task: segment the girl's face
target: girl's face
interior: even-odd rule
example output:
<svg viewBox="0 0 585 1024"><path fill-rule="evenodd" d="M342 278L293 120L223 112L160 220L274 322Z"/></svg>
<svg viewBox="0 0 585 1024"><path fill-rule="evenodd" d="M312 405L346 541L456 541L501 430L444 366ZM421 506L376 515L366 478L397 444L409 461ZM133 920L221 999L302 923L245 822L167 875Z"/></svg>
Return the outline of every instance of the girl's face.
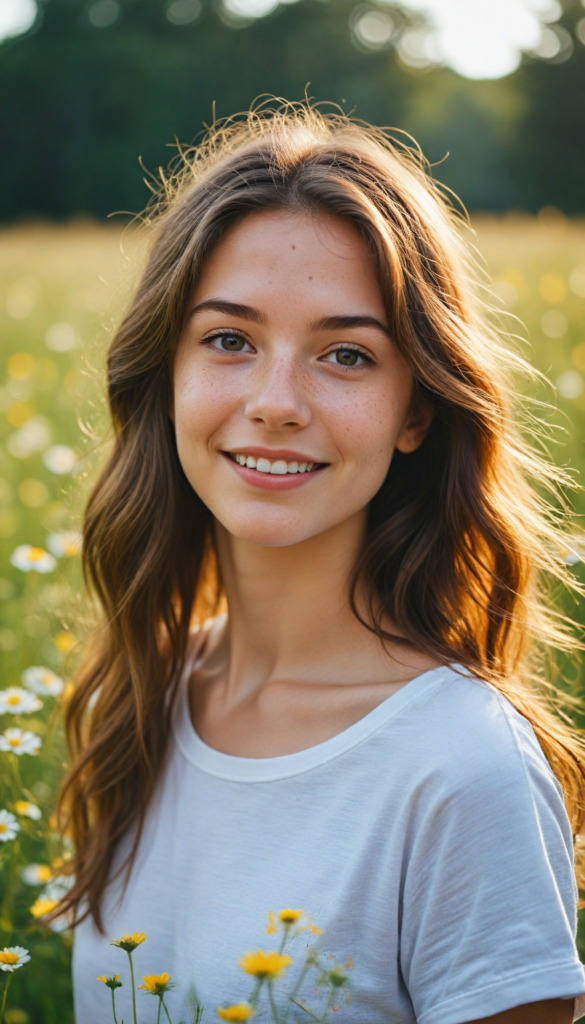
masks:
<svg viewBox="0 0 585 1024"><path fill-rule="evenodd" d="M175 425L179 458L189 482L219 522L234 537L261 545L282 546L296 544L357 516L365 520L367 506L384 481L394 450L413 451L423 439L430 423L426 413L409 416L413 382L411 372L391 340L372 258L363 239L349 222L329 216L262 211L235 224L207 260L190 303L174 363L174 399L171 415Z"/></svg>

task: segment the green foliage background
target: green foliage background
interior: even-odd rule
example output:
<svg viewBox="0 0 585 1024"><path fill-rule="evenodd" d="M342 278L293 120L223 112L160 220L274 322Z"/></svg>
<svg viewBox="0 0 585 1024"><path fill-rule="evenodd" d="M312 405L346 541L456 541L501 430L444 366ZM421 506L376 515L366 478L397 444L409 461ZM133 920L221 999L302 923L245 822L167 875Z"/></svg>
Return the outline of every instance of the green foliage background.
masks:
<svg viewBox="0 0 585 1024"><path fill-rule="evenodd" d="M304 0L281 4L272 14L236 27L226 22L222 0L202 0L202 14L192 25L172 25L165 14L170 0L120 0L121 16L108 28L95 28L87 17L93 0L39 0L41 15L28 35L0 45L0 219L10 220L27 215L61 217L82 213L104 216L118 210L140 211L148 197L138 156L150 170L169 163L174 138L188 144L212 117L213 103L219 118L247 108L257 95L271 92L291 100L303 98L306 86L317 101L331 101L369 121L405 130L417 138L431 162L444 160L437 174L473 210L537 209L552 204L571 214L585 211L582 170L585 153L585 49L575 30L585 13L580 0L564 0L562 24L574 39L571 58L561 63L526 58L517 72L497 81L467 81L446 68L416 74L402 66L393 48L371 53L354 46L349 22L358 0ZM413 21L396 0L368 0L366 8L389 11L397 22Z"/></svg>

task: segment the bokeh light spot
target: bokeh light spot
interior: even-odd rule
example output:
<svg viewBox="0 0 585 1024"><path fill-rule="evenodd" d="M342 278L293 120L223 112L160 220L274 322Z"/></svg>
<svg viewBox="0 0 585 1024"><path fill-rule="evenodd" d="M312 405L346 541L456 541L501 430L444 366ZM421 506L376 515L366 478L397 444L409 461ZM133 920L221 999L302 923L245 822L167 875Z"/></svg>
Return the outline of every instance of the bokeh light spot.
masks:
<svg viewBox="0 0 585 1024"><path fill-rule="evenodd" d="M166 13L167 19L174 25L181 26L190 24L198 19L202 11L202 7L201 0L174 0L167 6Z"/></svg>
<svg viewBox="0 0 585 1024"><path fill-rule="evenodd" d="M556 386L559 393L562 397L570 400L578 397L583 393L584 385L583 377L575 370L567 370L558 377L556 381Z"/></svg>
<svg viewBox="0 0 585 1024"><path fill-rule="evenodd" d="M547 273L540 278L539 285L539 290L542 297L545 301L553 304L557 304L564 301L567 297L568 291L566 284L558 274L552 273Z"/></svg>
<svg viewBox="0 0 585 1024"><path fill-rule="evenodd" d="M543 333L548 337L555 339L563 337L568 328L568 320L564 313L558 310L549 310L542 315L540 323Z"/></svg>
<svg viewBox="0 0 585 1024"><path fill-rule="evenodd" d="M18 495L21 502L27 507L36 509L41 507L47 503L49 496L48 487L41 481L33 478L23 479L18 488Z"/></svg>
<svg viewBox="0 0 585 1024"><path fill-rule="evenodd" d="M116 0L96 0L98 1L90 6L87 13L88 19L92 25L97 28L107 28L114 24L118 19L120 15L120 7Z"/></svg>
<svg viewBox="0 0 585 1024"><path fill-rule="evenodd" d="M7 362L7 370L9 375L13 378L18 379L27 378L33 373L35 366L35 361L32 355L27 352L18 352L11 355Z"/></svg>

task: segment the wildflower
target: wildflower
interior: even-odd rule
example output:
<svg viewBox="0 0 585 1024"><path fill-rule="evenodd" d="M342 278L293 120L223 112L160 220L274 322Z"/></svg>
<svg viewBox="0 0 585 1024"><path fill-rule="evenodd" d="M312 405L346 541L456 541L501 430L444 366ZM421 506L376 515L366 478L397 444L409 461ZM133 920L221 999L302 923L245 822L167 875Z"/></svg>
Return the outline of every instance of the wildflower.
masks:
<svg viewBox="0 0 585 1024"><path fill-rule="evenodd" d="M240 968L249 974L261 980L269 979L271 980L281 976L292 961L292 959L289 955L277 953L273 951L268 953L262 950L258 950L253 952L249 952L243 955L239 961Z"/></svg>
<svg viewBox="0 0 585 1024"><path fill-rule="evenodd" d="M41 745L41 739L31 731L24 731L18 728L9 728L0 735L0 751L11 752L17 755L30 754L36 754Z"/></svg>
<svg viewBox="0 0 585 1024"><path fill-rule="evenodd" d="M218 1016L225 1021L236 1022L241 1022L246 1021L254 1015L254 1009L248 1002L244 1002L225 1007L218 1007L216 1011Z"/></svg>
<svg viewBox="0 0 585 1024"><path fill-rule="evenodd" d="M17 547L12 553L10 557L11 564L23 572L35 571L41 573L47 573L51 572L56 568L57 562L54 556L43 549L29 544L25 544Z"/></svg>
<svg viewBox="0 0 585 1024"><path fill-rule="evenodd" d="M176 984L171 982L171 976L166 972L160 975L151 974L143 977L144 985L138 986L139 989L144 989L150 994L161 997L171 988Z"/></svg>
<svg viewBox="0 0 585 1024"><path fill-rule="evenodd" d="M64 686L64 682L62 678L57 675L51 670L42 666L31 666L24 670L21 676L21 680L26 688L39 695L49 694L51 696L57 697L62 693Z"/></svg>
<svg viewBox="0 0 585 1024"><path fill-rule="evenodd" d="M46 884L50 879L52 875L52 870L49 865L32 863L24 867L21 872L21 877L25 884L32 886Z"/></svg>
<svg viewBox="0 0 585 1024"><path fill-rule="evenodd" d="M118 947L129 953L133 952L137 947L145 941L147 937L144 932L130 934L126 933L120 938L111 940L110 944Z"/></svg>
<svg viewBox="0 0 585 1024"><path fill-rule="evenodd" d="M51 426L43 416L30 416L30 406L27 410L25 402L25 408L19 408L20 415L25 415L25 420L19 420L22 424L20 429L11 434L7 440L6 446L8 450L15 458L24 459L34 453L43 451L51 441Z"/></svg>
<svg viewBox="0 0 585 1024"><path fill-rule="evenodd" d="M122 987L122 983L120 979L120 975L115 975L110 977L102 976L98 976L96 980L102 982L109 988L113 991L117 988Z"/></svg>
<svg viewBox="0 0 585 1024"><path fill-rule="evenodd" d="M6 842L14 839L20 829L20 826L15 815L4 809L0 811L0 842Z"/></svg>
<svg viewBox="0 0 585 1024"><path fill-rule="evenodd" d="M17 814L21 816L27 817L33 820L38 820L42 817L42 813L40 809L36 804L23 800L19 800L14 803L14 808Z"/></svg>
<svg viewBox="0 0 585 1024"><path fill-rule="evenodd" d="M74 635L68 630L61 630L54 638L54 643L58 651L62 653L67 653L72 650L76 643Z"/></svg>
<svg viewBox="0 0 585 1024"><path fill-rule="evenodd" d="M295 934L308 930L315 934L320 935L321 931L313 922L312 918L306 916L304 910L296 910L289 908L284 908L278 915L278 922L277 922L273 911L269 911L268 918L268 922L266 930L268 934L275 934L282 930L288 931L294 929Z"/></svg>
<svg viewBox="0 0 585 1024"><path fill-rule="evenodd" d="M0 692L0 714L12 713L13 714L26 714L40 710L43 706L41 701L30 692L19 687L11 687Z"/></svg>
<svg viewBox="0 0 585 1024"><path fill-rule="evenodd" d="M7 972L12 972L23 965L30 960L28 950L22 947L17 946L13 947L6 947L0 951L0 970Z"/></svg>
<svg viewBox="0 0 585 1024"><path fill-rule="evenodd" d="M74 450L69 446L57 444L50 447L43 455L43 463L51 472L57 475L68 473L72 470L77 460L77 456Z"/></svg>
<svg viewBox="0 0 585 1024"><path fill-rule="evenodd" d="M335 988L341 988L348 984L349 979L344 969L341 965L337 965L327 972L327 978L331 986Z"/></svg>
<svg viewBox="0 0 585 1024"><path fill-rule="evenodd" d="M41 919L51 913L58 906L58 900L52 899L45 896L40 896L30 908L30 912L35 919Z"/></svg>
<svg viewBox="0 0 585 1024"><path fill-rule="evenodd" d="M57 558L68 557L74 557L80 553L82 541L82 535L77 531L67 531L60 533L52 533L47 538L47 546L50 552Z"/></svg>
<svg viewBox="0 0 585 1024"><path fill-rule="evenodd" d="M45 898L59 902L73 885L74 879L73 875L58 875L52 877L47 885L45 890L42 895Z"/></svg>

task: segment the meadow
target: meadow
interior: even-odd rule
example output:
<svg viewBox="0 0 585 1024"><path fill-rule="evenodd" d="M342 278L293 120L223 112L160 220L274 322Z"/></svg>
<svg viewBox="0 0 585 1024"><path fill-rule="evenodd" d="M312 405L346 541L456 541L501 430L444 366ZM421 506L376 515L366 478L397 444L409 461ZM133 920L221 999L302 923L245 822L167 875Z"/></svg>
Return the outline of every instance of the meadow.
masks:
<svg viewBox="0 0 585 1024"><path fill-rule="evenodd" d="M103 390L103 368L108 339L138 270L140 245L119 227L77 222L66 226L26 225L0 231L0 645L3 693L0 697L0 946L22 946L30 951L31 960L18 970L1 974L0 1003L5 979L11 980L5 1013L6 1024L70 1024L73 1018L69 972L71 940L66 932L53 931L43 925L43 913L65 883L68 851L54 836L55 795L66 757L58 711L67 694L89 612L81 595L79 532L83 502L95 467L107 445L107 422ZM512 344L553 383L531 382L527 390L546 403L538 412L547 425L549 451L556 464L572 468L577 483L582 482L585 465L585 222L567 220L555 210L544 210L537 219L518 215L475 219L476 244L490 274L503 326L516 337ZM583 578L579 543L568 555L573 571ZM566 603L573 616L585 624L585 604ZM572 497L578 514L585 514L585 496L577 489ZM577 678L577 666L566 666L568 675ZM16 687L11 700L4 691Z"/></svg>

